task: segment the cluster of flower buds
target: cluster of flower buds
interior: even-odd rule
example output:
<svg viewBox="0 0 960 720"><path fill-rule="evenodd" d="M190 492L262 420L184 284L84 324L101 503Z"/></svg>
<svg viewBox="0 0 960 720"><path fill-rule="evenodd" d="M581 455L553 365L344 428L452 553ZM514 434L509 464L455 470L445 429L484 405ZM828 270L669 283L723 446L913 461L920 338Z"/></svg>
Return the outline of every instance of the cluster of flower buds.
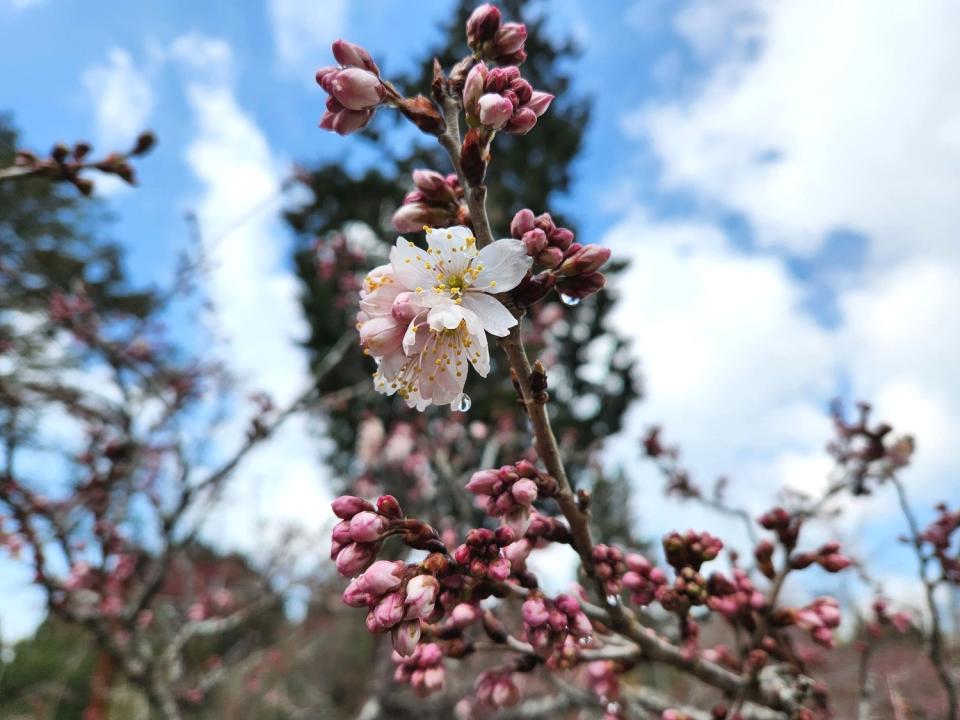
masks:
<svg viewBox="0 0 960 720"><path fill-rule="evenodd" d="M351 577L371 564L376 556L381 540L388 535L394 520L401 518L399 503L391 496L384 496L379 499L376 507L364 499L354 496L339 496L332 504L333 513L342 520L332 530L331 559L335 560L338 572L345 577Z"/></svg>
<svg viewBox="0 0 960 720"><path fill-rule="evenodd" d="M623 587L631 592L631 602L642 607L651 604L656 597L659 589L667 584L667 579L665 574L661 569L654 566L644 556L634 553L629 553L625 559L627 570L622 578Z"/></svg>
<svg viewBox="0 0 960 720"><path fill-rule="evenodd" d="M573 667L579 655L579 640L592 637L593 629L590 621L575 598L567 594L562 594L551 600L538 593L532 593L522 605L524 635L539 655L545 658L546 666L553 669Z"/></svg>
<svg viewBox="0 0 960 720"><path fill-rule="evenodd" d="M882 598L876 598L873 603L872 607L874 614L874 619L867 624L867 628L871 635L878 637L882 634L882 628L886 626L892 626L898 633L906 633L914 624L912 617L907 613L903 611L897 611L891 612L888 601Z"/></svg>
<svg viewBox="0 0 960 720"><path fill-rule="evenodd" d="M752 631L754 627L753 613L763 610L766 604L765 596L756 589L745 571L739 568L733 568L732 579L717 571L711 575L708 582L708 605L712 610L721 614L732 623L741 625Z"/></svg>
<svg viewBox="0 0 960 720"><path fill-rule="evenodd" d="M839 552L841 546L836 542L831 542L823 545L815 552L794 553L790 558L790 565L792 569L804 569L815 563L828 572L833 573L839 572L850 566L851 562L849 558Z"/></svg>
<svg viewBox="0 0 960 720"><path fill-rule="evenodd" d="M440 228L462 225L466 226L470 224L469 211L464 201L464 194L456 174L443 175L433 170L421 169L412 172L415 189L406 195L401 206L393 215L392 222L397 231L404 233L421 231L424 226Z"/></svg>
<svg viewBox="0 0 960 720"><path fill-rule="evenodd" d="M931 545L934 555L941 566L944 578L950 583L960 585L960 550L951 551L954 535L960 528L960 510L950 511L946 505L941 503L935 507L939 516L921 533L920 540Z"/></svg>
<svg viewBox="0 0 960 720"><path fill-rule="evenodd" d="M859 416L855 421L849 422L845 419L843 405L839 401L834 404L832 411L837 438L828 445L828 450L840 465L844 467L851 478L851 491L856 495L869 494L867 480L874 478L881 481L892 473L908 465L914 450L914 442L911 436L892 436L893 427L883 422L874 426L870 424L871 406L866 403L858 403Z"/></svg>
<svg viewBox="0 0 960 720"><path fill-rule="evenodd" d="M524 135L534 127L538 118L546 112L554 98L552 94L534 90L528 81L522 79L519 68L512 66L489 69L481 62L473 66L467 75L463 90L463 105L468 124L472 127L481 127L491 131L503 131L517 135Z"/></svg>
<svg viewBox="0 0 960 720"><path fill-rule="evenodd" d="M781 507L776 507L761 515L758 521L762 527L775 533L783 547L790 551L795 547L798 539L802 522L800 518L796 517Z"/></svg>
<svg viewBox="0 0 960 720"><path fill-rule="evenodd" d="M584 245L574 242L574 235L569 229L557 226L548 212L537 216L529 209L523 209L515 214L510 226L511 236L523 242L528 254L544 271L532 278L530 282L544 293L554 286L564 295L580 300L590 296L604 287L606 279L600 269L610 257L610 249L596 245Z"/></svg>
<svg viewBox="0 0 960 720"><path fill-rule="evenodd" d="M376 561L363 574L352 580L343 594L343 602L352 607L368 607L366 625L370 632L377 634L391 630L394 650L402 656L409 656L414 652L421 634L421 621L425 621L433 615L440 590L439 582L430 574L417 574L420 567L397 561Z"/></svg>
<svg viewBox="0 0 960 720"><path fill-rule="evenodd" d="M476 8L467 20L466 27L467 45L481 58L502 64L522 64L526 58L524 47L527 36L527 27L521 23L503 23L499 8L489 4L483 4Z"/></svg>
<svg viewBox="0 0 960 720"><path fill-rule="evenodd" d="M592 692L597 696L601 703L604 711L603 720L624 720L623 709L617 701L620 696L620 674L625 670L621 663L611 660L595 660L586 664L586 682Z"/></svg>
<svg viewBox="0 0 960 720"><path fill-rule="evenodd" d="M528 528L524 537L509 545L504 550L504 555L510 560L515 574L525 568L525 562L532 550L544 547L551 542L570 544L572 540L569 528L562 522L556 518L542 515L533 510Z"/></svg>
<svg viewBox="0 0 960 720"><path fill-rule="evenodd" d="M597 544L592 551L592 558L595 574L602 582L607 595L619 595L623 588L623 577L627 570L626 557L621 549L603 544Z"/></svg>
<svg viewBox="0 0 960 720"><path fill-rule="evenodd" d="M549 497L556 493L557 484L554 478L538 470L534 464L526 460L522 460L512 465L505 465L498 469L483 470L474 473L465 488L475 495L477 503L489 516L501 518L503 525L512 529L517 538L522 537L530 524L532 506L538 498Z"/></svg>
<svg viewBox="0 0 960 720"><path fill-rule="evenodd" d="M509 527L503 526L494 531L484 528L474 528L468 532L465 543L459 546L454 552L454 558L473 578L503 581L509 577L511 570L511 562L502 552L503 548L513 543L516 537L513 531Z"/></svg>
<svg viewBox="0 0 960 720"><path fill-rule="evenodd" d="M515 672L510 668L498 668L481 672L474 683L474 693L477 704L483 707L494 709L500 709L513 706L519 701L520 693L515 680ZM464 715L462 710L458 715Z"/></svg>
<svg viewBox="0 0 960 720"><path fill-rule="evenodd" d="M710 561L716 558L723 547L723 542L707 532L697 533L691 529L682 534L674 531L665 535L662 542L667 561L679 574L685 567L698 571L704 562Z"/></svg>
<svg viewBox="0 0 960 720"><path fill-rule="evenodd" d="M341 40L336 40L332 47L333 54L339 66L324 67L316 71L316 82L329 94L325 112L319 124L321 128L333 131L341 135L347 135L366 126L372 118L376 108L387 100L391 92L381 79L379 69L368 52L360 46Z"/></svg>
<svg viewBox="0 0 960 720"><path fill-rule="evenodd" d="M445 681L445 670L443 660L443 651L437 643L424 643L417 646L413 653L406 657L397 653L393 653L393 660L397 665L394 676L395 681L410 685L416 694L422 697L443 689Z"/></svg>
<svg viewBox="0 0 960 720"><path fill-rule="evenodd" d="M62 144L56 144L51 151L49 157L42 158L30 151L18 150L14 160L14 167L22 171L21 177L41 177L57 182L70 182L84 195L91 195L95 186L94 181L80 174L86 170L93 169L108 175L114 175L130 185L136 185L136 176L130 158L144 155L151 151L156 144L156 137L151 131L145 131L138 136L133 147L125 153L112 152L99 160L90 160L92 147L89 143L81 141L74 144L72 148Z"/></svg>
<svg viewBox="0 0 960 720"><path fill-rule="evenodd" d="M816 599L808 605L798 610L788 610L778 613L778 616L784 616L809 633L814 642L826 648L832 648L834 644L833 630L840 626L841 616L837 601L829 597L821 597ZM782 621L783 617L777 617Z"/></svg>

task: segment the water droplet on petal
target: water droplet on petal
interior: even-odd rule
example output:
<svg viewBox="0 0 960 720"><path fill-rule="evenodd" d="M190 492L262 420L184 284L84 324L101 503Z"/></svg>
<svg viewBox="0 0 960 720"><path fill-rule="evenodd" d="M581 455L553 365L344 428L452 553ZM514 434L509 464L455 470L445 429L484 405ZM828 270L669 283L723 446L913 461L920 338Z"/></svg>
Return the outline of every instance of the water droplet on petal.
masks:
<svg viewBox="0 0 960 720"><path fill-rule="evenodd" d="M580 303L580 299L575 297L564 294L561 294L560 298L565 305L573 307Z"/></svg>
<svg viewBox="0 0 960 720"><path fill-rule="evenodd" d="M472 403L470 396L464 393L460 393L453 401L451 404L451 408L459 412L466 412L470 410Z"/></svg>

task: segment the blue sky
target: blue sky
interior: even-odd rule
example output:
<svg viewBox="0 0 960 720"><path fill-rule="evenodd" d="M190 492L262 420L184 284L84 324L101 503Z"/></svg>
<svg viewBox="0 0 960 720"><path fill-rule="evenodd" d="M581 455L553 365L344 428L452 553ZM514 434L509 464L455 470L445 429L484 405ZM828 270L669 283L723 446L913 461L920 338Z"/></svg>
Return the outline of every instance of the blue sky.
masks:
<svg viewBox="0 0 960 720"><path fill-rule="evenodd" d="M960 8L951 0L933 0L907 12L897 0L853 0L840 6L827 0L633 0L561 0L536 4L555 33L574 36L585 52L571 66L577 91L594 97L594 113L573 189L557 205L576 219L583 239L607 244L633 264L622 282L617 327L632 337L646 376L648 400L631 411L629 432L611 445L611 462L635 462L635 438L648 423L663 422L703 479L731 475L734 494L758 511L783 487L820 488L830 467L822 449L830 434L826 405L837 393L875 401L879 414L918 438L917 466L907 475L919 507L959 496L954 453L960 442L960 383L953 369L960 358L960 244L960 88L954 80L960 52L949 30L960 24ZM335 158L353 169L374 160L364 143L316 130L324 98L312 81L313 69L329 62L328 42L342 36L370 48L387 75L409 69L451 4L447 2L259 0L194 2L84 3L74 0L0 0L0 62L4 109L12 110L30 148L86 136L103 149L124 145L144 126L157 130L161 145L137 167L143 187L135 192L104 186L105 201L118 219L110 232L126 245L137 278L163 281L188 237L183 213L196 211L218 265L207 289L219 312L224 352L251 384L288 397L305 381L305 361L292 342L304 332L287 258L288 235L271 210L280 206L279 185L292 161ZM211 531L237 546L251 548L244 527L264 518L285 518L318 527L316 508L326 500L323 473L303 451L307 428L294 425L276 447L254 458ZM901 553L881 551L895 517L884 493L850 510L834 531L882 567L895 589L912 570ZM650 469L637 469L638 513L650 533L667 530L679 508L658 498L660 481ZM716 520L684 508L684 523L716 526ZM237 228L236 220L271 197L277 202ZM262 492L265 477L284 479Z"/></svg>

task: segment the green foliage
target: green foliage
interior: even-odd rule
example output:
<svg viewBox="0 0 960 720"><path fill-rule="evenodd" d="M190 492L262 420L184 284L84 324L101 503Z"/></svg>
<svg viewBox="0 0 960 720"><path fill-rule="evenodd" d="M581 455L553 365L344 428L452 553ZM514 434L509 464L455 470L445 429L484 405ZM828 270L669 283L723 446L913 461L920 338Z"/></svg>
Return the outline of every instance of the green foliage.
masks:
<svg viewBox="0 0 960 720"><path fill-rule="evenodd" d="M84 629L67 625L54 618L49 618L39 626L33 637L16 643L13 660L2 667L0 674L0 718L33 718L37 720L79 720L89 698L91 673L94 665L95 652Z"/></svg>

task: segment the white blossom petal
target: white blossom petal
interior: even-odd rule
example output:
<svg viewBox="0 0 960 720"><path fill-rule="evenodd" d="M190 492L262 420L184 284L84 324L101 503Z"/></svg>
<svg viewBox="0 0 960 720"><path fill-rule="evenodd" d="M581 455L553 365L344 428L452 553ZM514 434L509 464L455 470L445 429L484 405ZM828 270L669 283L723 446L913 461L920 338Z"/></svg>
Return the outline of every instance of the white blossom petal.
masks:
<svg viewBox="0 0 960 720"><path fill-rule="evenodd" d="M463 307L476 314L479 318L485 331L499 337L504 337L509 334L510 329L517 324L517 320L502 303L493 296L480 292L467 292L463 298Z"/></svg>
<svg viewBox="0 0 960 720"><path fill-rule="evenodd" d="M397 280L408 290L432 288L435 284L435 271L432 258L428 253L401 237L390 251L390 261Z"/></svg>
<svg viewBox="0 0 960 720"><path fill-rule="evenodd" d="M521 241L507 238L496 241L480 250L477 261L484 266L471 286L475 289L493 293L505 292L512 289L518 285L532 265L532 259L527 255L525 247Z"/></svg>

